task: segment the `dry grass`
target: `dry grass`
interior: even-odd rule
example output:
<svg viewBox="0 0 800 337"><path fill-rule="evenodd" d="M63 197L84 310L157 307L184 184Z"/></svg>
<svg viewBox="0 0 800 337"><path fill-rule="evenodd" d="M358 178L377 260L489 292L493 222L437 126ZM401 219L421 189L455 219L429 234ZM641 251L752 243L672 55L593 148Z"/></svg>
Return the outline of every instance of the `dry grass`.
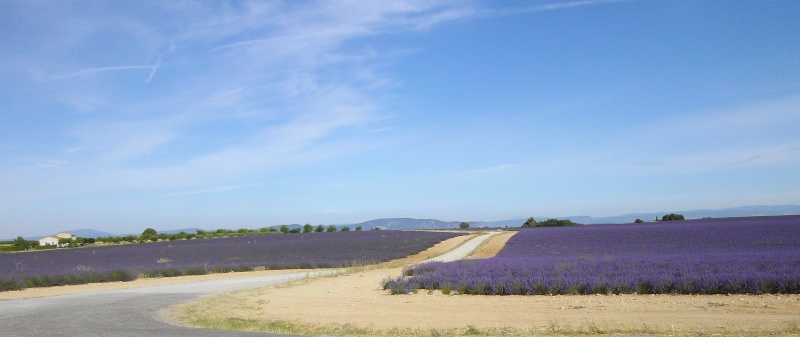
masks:
<svg viewBox="0 0 800 337"><path fill-rule="evenodd" d="M229 330L309 336L385 336L404 337L408 336L423 337L486 336L626 336L632 335L639 336L761 336L797 336L800 332L800 326L797 321L787 323L779 327L766 328L737 326L725 327L678 327L668 324L654 324L642 323L638 325L626 325L601 321L587 320L580 324L561 324L552 320L546 327L519 328L515 327L477 327L470 324L460 328L444 328L440 327L414 328L395 327L391 328L379 328L372 326L361 326L349 323L337 324L310 324L297 321L244 319L229 317L208 317L192 310L195 306L189 306L179 319L190 326L224 330Z"/></svg>
<svg viewBox="0 0 800 337"><path fill-rule="evenodd" d="M491 258L497 255L511 237L517 233L516 231L506 231L491 237L487 240L482 243L471 255L466 258L470 259L484 259Z"/></svg>

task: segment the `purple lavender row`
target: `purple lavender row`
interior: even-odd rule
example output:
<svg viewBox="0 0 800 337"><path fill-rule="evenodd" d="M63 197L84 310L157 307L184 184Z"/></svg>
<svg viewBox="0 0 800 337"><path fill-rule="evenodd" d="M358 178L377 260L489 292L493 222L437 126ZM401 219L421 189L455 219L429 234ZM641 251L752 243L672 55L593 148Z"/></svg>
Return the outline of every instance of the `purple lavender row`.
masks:
<svg viewBox="0 0 800 337"><path fill-rule="evenodd" d="M248 270L258 267L269 269L342 267L357 264L377 263L407 256L424 250L443 240L458 235L450 233L386 231L320 233L254 236L173 241L28 252L0 254L0 280L33 286L45 286L54 283L88 280L105 281L112 272L122 275L122 280L133 278L141 274L167 276Z"/></svg>
<svg viewBox="0 0 800 337"><path fill-rule="evenodd" d="M439 289L447 293L523 295L538 294L571 294L666 293L689 294L768 293L800 293L800 216L709 219L634 225L602 225L575 227L525 229L516 234L496 257L491 259L422 265L405 270L408 276L384 281L384 287L395 293L406 293L414 289Z"/></svg>

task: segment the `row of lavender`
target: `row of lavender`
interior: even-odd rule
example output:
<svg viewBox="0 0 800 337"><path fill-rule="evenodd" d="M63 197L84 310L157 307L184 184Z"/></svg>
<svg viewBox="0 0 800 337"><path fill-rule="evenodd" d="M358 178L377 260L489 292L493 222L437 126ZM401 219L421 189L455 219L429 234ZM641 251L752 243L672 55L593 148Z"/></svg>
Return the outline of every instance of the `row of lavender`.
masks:
<svg viewBox="0 0 800 337"><path fill-rule="evenodd" d="M513 236L497 257L489 259L419 265L405 270L405 277L384 280L384 288L396 293L406 293L415 289L439 289L446 293L452 291L468 294L571 294L668 293L683 294L776 293L800 293L800 216L782 216L717 219L707 219L641 224L525 229Z"/></svg>
<svg viewBox="0 0 800 337"><path fill-rule="evenodd" d="M365 231L357 232L313 233L293 235L272 235L191 240L184 240L110 246L89 247L76 249L0 254L0 290L11 290L19 288L106 281L128 281L141 275L154 276L175 276L216 272L243 271L258 268L272 269L325 268L376 263L404 257L421 251L443 240L458 235L452 233L385 231Z"/></svg>

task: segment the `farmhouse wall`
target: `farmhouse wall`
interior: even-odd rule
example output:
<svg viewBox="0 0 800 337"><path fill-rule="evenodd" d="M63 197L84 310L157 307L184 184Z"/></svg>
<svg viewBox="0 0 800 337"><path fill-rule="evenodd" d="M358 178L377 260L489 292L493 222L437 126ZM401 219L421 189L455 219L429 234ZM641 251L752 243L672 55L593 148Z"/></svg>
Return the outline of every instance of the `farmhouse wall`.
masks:
<svg viewBox="0 0 800 337"><path fill-rule="evenodd" d="M40 241L39 242L39 245L42 246L53 245L57 245L58 243L58 238L50 236L38 240Z"/></svg>
<svg viewBox="0 0 800 337"><path fill-rule="evenodd" d="M67 239L74 240L76 239L76 235L71 233L66 232L62 232L55 235L55 237L59 239Z"/></svg>

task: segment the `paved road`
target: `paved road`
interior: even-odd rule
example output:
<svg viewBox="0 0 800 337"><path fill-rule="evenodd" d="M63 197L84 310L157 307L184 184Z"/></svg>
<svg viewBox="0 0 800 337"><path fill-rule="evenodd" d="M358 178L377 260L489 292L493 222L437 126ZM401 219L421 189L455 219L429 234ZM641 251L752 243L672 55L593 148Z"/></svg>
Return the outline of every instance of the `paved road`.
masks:
<svg viewBox="0 0 800 337"><path fill-rule="evenodd" d="M465 258L481 245L485 241L494 235L500 234L500 232L490 232L480 236L470 239L454 249L441 255L421 262L419 263L436 262L450 262L459 260Z"/></svg>
<svg viewBox="0 0 800 337"><path fill-rule="evenodd" d="M282 335L199 329L176 326L159 319L158 311L169 306L194 300L200 297L218 293L282 283L320 273L330 273L335 271L317 271L274 275L203 281L199 282L118 290L114 290L31 299L0 301L0 336L121 336L282 336ZM498 233L490 233L469 240L452 251L427 261L454 261L465 257L492 235Z"/></svg>
<svg viewBox="0 0 800 337"><path fill-rule="evenodd" d="M120 290L115 290L41 298L4 301L0 301L0 335L7 336L179 336L280 336L282 335L237 332L188 328L172 325L157 318L160 309L216 293L256 287L286 282L322 272L302 272L297 273L205 281L190 283Z"/></svg>

